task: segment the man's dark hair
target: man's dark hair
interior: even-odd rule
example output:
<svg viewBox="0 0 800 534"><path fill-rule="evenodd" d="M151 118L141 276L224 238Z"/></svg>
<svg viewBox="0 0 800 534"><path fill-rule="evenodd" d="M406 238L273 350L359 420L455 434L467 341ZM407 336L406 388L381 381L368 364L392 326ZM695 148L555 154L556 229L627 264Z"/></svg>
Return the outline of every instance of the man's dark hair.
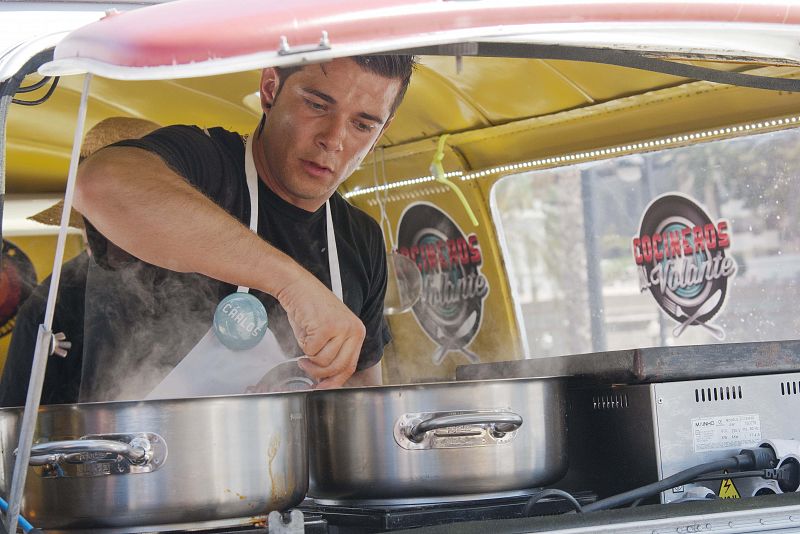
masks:
<svg viewBox="0 0 800 534"><path fill-rule="evenodd" d="M410 55L360 55L347 58L354 61L365 70L390 79L397 79L402 82L391 108L391 114L393 115L403 99L410 82L411 76L417 64L414 56ZM301 65L297 66L276 68L280 78L279 93L282 88L284 81L293 73L305 67Z"/></svg>

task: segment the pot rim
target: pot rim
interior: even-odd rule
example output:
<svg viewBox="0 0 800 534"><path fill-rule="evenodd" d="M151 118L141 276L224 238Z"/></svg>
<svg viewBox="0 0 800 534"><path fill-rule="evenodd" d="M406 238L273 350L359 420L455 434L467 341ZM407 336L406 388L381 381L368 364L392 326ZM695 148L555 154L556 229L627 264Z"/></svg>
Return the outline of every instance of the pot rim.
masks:
<svg viewBox="0 0 800 534"><path fill-rule="evenodd" d="M544 381L565 384L570 375L547 375L549 376L529 377L517 377L459 380L438 381L401 384L394 384L374 386L345 387L334 389L324 390L318 389L307 391L312 397L317 396L325 396L340 393L359 391L379 392L383 391L402 390L443 389L466 385L474 385L504 383Z"/></svg>
<svg viewBox="0 0 800 534"><path fill-rule="evenodd" d="M464 385L506 383L539 381L558 382L565 382L571 375L549 375L534 377L516 377L458 380L447 380L401 384L395 384L368 386L354 386L331 389L313 389L300 391L217 395L169 399L135 400L88 402L81 403L41 405L38 413L46 413L52 411L62 411L66 409L111 409L115 410L145 406L151 407L155 406L159 407L192 403L197 404L204 404L221 401L243 401L251 399L266 400L273 398L285 398L303 396L325 396L333 394L357 391L366 391L373 392L399 390L442 389ZM0 414L6 413L23 412L24 406L0 408Z"/></svg>
<svg viewBox="0 0 800 534"><path fill-rule="evenodd" d="M257 400L267 400L271 398L284 398L308 395L312 390L302 391L258 393L250 393L193 397L186 397L170 399L135 400L107 401L88 402L67 404L58 404L40 405L39 414L51 411L61 411L67 409L111 409L115 410L145 406L151 407L156 406L167 406L173 404L178 405L191 403L198 404L208 404L222 400L243 401L250 399ZM24 406L10 407L0 408L0 413L24 412Z"/></svg>

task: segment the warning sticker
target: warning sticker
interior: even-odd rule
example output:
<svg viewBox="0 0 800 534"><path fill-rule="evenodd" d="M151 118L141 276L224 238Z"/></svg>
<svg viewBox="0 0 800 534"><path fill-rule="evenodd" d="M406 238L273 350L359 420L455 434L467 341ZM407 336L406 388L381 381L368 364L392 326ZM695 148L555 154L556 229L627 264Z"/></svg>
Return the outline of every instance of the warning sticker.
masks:
<svg viewBox="0 0 800 534"><path fill-rule="evenodd" d="M694 452L701 452L755 446L761 441L761 428L758 414L744 414L738 415L699 418L691 419Z"/></svg>
<svg viewBox="0 0 800 534"><path fill-rule="evenodd" d="M718 494L719 498L724 499L737 499L741 498L740 494L731 479L723 479L721 483L720 488Z"/></svg>

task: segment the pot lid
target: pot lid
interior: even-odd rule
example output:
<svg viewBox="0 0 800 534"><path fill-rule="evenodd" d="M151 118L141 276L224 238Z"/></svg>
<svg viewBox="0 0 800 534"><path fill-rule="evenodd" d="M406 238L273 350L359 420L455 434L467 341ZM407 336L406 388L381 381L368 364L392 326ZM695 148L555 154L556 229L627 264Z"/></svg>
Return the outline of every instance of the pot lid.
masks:
<svg viewBox="0 0 800 534"><path fill-rule="evenodd" d="M662 52L684 57L782 58L797 61L800 57L796 36L800 15L800 6L783 3L672 0L665 2L638 0L624 2L584 1L485 0L461 1L427 0L301 0L289 3L243 0L179 0L106 17L71 33L56 48L54 60L39 71L49 75L89 72L116 79L160 79L202 76L370 53L472 42L536 43Z"/></svg>

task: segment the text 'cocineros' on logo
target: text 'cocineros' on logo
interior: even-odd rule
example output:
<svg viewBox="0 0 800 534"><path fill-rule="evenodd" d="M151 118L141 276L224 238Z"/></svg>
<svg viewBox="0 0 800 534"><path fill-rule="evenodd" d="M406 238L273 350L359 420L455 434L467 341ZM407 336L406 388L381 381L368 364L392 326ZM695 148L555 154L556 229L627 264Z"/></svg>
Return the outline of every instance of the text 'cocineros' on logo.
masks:
<svg viewBox="0 0 800 534"><path fill-rule="evenodd" d="M657 198L646 208L641 221L639 234L632 239L633 256L638 268L640 288L642 292L649 290L665 313L679 323L673 330L673 335L678 338L688 326L700 326L719 339L724 339L725 334L723 328L708 323L722 308L725 301L728 281L736 272L736 262L727 252L731 244L731 230L728 221L721 219L713 221L703 208L691 198L680 194L670 193Z"/></svg>

